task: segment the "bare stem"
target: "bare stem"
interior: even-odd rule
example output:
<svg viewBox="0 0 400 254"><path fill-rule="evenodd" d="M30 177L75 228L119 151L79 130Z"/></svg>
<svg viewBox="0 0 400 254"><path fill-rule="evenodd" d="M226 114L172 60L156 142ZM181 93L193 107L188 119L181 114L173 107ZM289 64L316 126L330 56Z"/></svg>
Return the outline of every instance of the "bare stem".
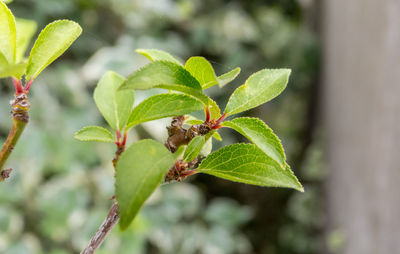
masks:
<svg viewBox="0 0 400 254"><path fill-rule="evenodd" d="M117 202L115 202L112 206L107 216L103 222L100 227L90 241L88 245L81 253L82 254L90 254L95 253L95 252L100 246L112 229L117 223L119 220L119 214L118 210L119 210Z"/></svg>
<svg viewBox="0 0 400 254"><path fill-rule="evenodd" d="M107 236L118 222L119 220L119 210L118 203L114 202L107 216L99 228L91 239L88 245L80 254L91 254L95 252L101 245ZM125 133L122 142L120 142L121 137L118 138L117 146L117 150L116 150L114 159L112 161L114 168L116 174L116 166L121 154L124 152L126 143L127 133Z"/></svg>
<svg viewBox="0 0 400 254"><path fill-rule="evenodd" d="M22 94L15 95L15 100L11 101L12 111L12 118L13 124L7 139L2 148L0 152L0 182L8 178L10 173L12 169L3 169L4 166L12 152L28 122L29 118L28 114L29 106L26 94L22 93Z"/></svg>

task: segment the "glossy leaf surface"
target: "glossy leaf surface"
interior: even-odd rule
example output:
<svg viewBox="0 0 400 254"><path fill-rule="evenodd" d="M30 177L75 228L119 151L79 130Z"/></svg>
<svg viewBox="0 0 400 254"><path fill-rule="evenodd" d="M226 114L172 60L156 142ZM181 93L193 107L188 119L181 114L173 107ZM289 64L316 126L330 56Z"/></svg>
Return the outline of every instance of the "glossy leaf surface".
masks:
<svg viewBox="0 0 400 254"><path fill-rule="evenodd" d="M285 169L286 163L286 157L281 143L279 139L273 132L262 120L256 118L240 117L242 118L237 118L230 121L224 121L223 126L229 127L235 130L247 138L256 145L262 150L270 157L276 161L281 167L283 169Z"/></svg>
<svg viewBox="0 0 400 254"><path fill-rule="evenodd" d="M162 118L187 114L203 109L203 104L197 100L187 95L183 94L177 94L172 93L168 94L160 94L149 97L134 108L129 118L128 127L131 127L140 123Z"/></svg>
<svg viewBox="0 0 400 254"><path fill-rule="evenodd" d="M111 133L106 129L102 127L96 126L87 126L75 133L74 138L81 141L87 141L108 142L114 142L114 139Z"/></svg>
<svg viewBox="0 0 400 254"><path fill-rule="evenodd" d="M51 23L46 26L40 33L30 53L26 70L26 79L28 80L35 79L40 73L42 71L56 59L64 53L77 38L78 38L82 31L81 27L75 22L67 20L59 20Z"/></svg>
<svg viewBox="0 0 400 254"><path fill-rule="evenodd" d="M249 77L245 83L245 84L237 88L231 96L229 100L225 109L225 113L228 115L239 113L253 108L265 103L279 95L285 88L287 84L290 73L290 69L265 69L260 71L259 71Z"/></svg>
<svg viewBox="0 0 400 254"><path fill-rule="evenodd" d="M280 166L273 159L266 155L263 151L253 144L245 144L236 144L224 147L209 155L200 165L198 171L232 181L250 184L262 186L277 187L285 187L303 191L303 188L289 168L282 170Z"/></svg>

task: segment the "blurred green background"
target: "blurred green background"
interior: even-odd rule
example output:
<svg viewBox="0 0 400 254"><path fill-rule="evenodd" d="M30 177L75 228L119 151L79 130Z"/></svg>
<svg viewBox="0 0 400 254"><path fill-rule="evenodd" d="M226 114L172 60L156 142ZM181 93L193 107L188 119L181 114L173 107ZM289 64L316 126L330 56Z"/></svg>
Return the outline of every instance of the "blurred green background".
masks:
<svg viewBox="0 0 400 254"><path fill-rule="evenodd" d="M116 227L97 253L230 254L276 254L307 254L318 253L322 247L321 231L325 221L321 211L321 183L326 175L321 160L322 133L316 127L316 94L318 90L319 45L312 14L305 8L304 1L288 0L154 0L150 1L128 0L16 0L8 5L17 17L36 20L40 28L53 20L65 18L77 21L83 28L83 34L63 56L41 74L31 89L31 120L8 164L15 169L10 179L0 185L0 253L12 254L17 253L78 253L86 244L105 217L112 202L110 198L113 194L113 171L111 162L114 146L107 144L82 143L73 139L74 132L87 125L101 125L105 124L92 99L92 93L97 81L106 70L113 70L126 76L149 61L134 51L138 48L155 48L165 50L182 59L197 55L207 57L219 75L239 65L243 72L234 83L222 89L210 89L209 95L224 107L230 93L252 73L263 68L292 68L292 73L288 87L277 99L245 114L260 117L282 138L289 162L307 191L303 194L290 190L258 187L229 182L205 175L192 177L185 182L163 185L151 198L129 230L121 233ZM12 97L11 80L0 80L0 136L2 142L6 137L11 124L8 102ZM129 142L149 136L164 142L166 136L166 126L170 119L143 124L130 134ZM240 136L222 129L223 142L214 141L214 150L229 143L246 141ZM138 93L138 100L145 98L149 93Z"/></svg>

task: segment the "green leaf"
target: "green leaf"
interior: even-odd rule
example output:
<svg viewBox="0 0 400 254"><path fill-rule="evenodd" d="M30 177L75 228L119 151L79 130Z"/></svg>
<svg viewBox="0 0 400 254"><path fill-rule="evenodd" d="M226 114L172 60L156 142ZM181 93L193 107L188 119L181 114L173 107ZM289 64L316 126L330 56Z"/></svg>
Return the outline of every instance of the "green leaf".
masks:
<svg viewBox="0 0 400 254"><path fill-rule="evenodd" d="M103 75L98 84L94 92L94 99L96 104L103 116L111 127L115 130L123 130L126 124L133 107L134 101L134 90L119 90L120 85L125 81L125 78L112 71L108 71Z"/></svg>
<svg viewBox="0 0 400 254"><path fill-rule="evenodd" d="M18 64L14 64L8 65L2 68L0 66L0 78L11 77L9 76L15 77L19 79L24 73L26 65L26 63L20 63Z"/></svg>
<svg viewBox="0 0 400 254"><path fill-rule="evenodd" d="M266 155L263 151L253 144L245 144L236 144L224 147L209 155L200 165L198 171L204 173L216 176L225 179L238 182L262 186L277 187L285 187L295 189L299 191L303 191L303 188L288 166L286 170L282 170L280 166L273 159Z"/></svg>
<svg viewBox="0 0 400 254"><path fill-rule="evenodd" d="M227 115L231 115L245 111L258 106L274 98L280 94L285 88L287 84L290 73L290 69L265 69L255 73L248 78L244 85L237 88L231 96L226 107L225 112Z"/></svg>
<svg viewBox="0 0 400 254"><path fill-rule="evenodd" d="M204 57L200 57L196 56L197 57L193 57L189 58L185 64L185 69L194 77L198 80L203 89L218 84L217 78L215 74L214 70L212 66Z"/></svg>
<svg viewBox="0 0 400 254"><path fill-rule="evenodd" d="M66 20L59 20L51 23L46 26L40 33L31 50L26 71L26 80L35 79L39 74L42 71L56 59L64 53L77 38L78 38L82 31L81 27L76 23L72 21Z"/></svg>
<svg viewBox="0 0 400 254"><path fill-rule="evenodd" d="M111 143L115 141L111 133L106 129L102 127L96 126L87 126L78 131L74 134L74 138L81 141L92 141L103 142L107 142Z"/></svg>
<svg viewBox="0 0 400 254"><path fill-rule="evenodd" d="M198 81L187 71L181 66L175 63L167 61L156 61L148 64L128 77L127 81L122 85L120 89L127 89L144 90L154 88L160 88L183 92L197 98L205 104L208 105L208 97L204 94Z"/></svg>
<svg viewBox="0 0 400 254"><path fill-rule="evenodd" d="M161 183L169 169L174 163L174 156L161 144L152 140L142 140L131 145L121 156L117 164L116 177L116 197L119 205L120 223L121 230L125 230L134 218L142 206L145 201Z"/></svg>
<svg viewBox="0 0 400 254"><path fill-rule="evenodd" d="M184 94L179 94L172 93L168 94L160 94L149 97L134 108L129 118L128 123L128 127L131 127L140 123L162 118L181 115L187 114L203 109L203 104L197 100L189 96Z"/></svg>
<svg viewBox="0 0 400 254"><path fill-rule="evenodd" d="M206 137L206 141L204 145L203 146L203 147L200 152L200 155L205 157L209 155L211 153L212 149L212 139L210 138L207 139L207 137Z"/></svg>
<svg viewBox="0 0 400 254"><path fill-rule="evenodd" d="M210 113L211 120L212 119L218 119L221 115L220 109L218 105L215 101L210 98L209 98L208 102L208 106Z"/></svg>
<svg viewBox="0 0 400 254"><path fill-rule="evenodd" d="M4 55L7 60L9 64L14 64L16 56L16 26L15 19L11 11L6 4L0 1L0 52Z"/></svg>
<svg viewBox="0 0 400 254"><path fill-rule="evenodd" d="M8 66L8 62L6 58L0 50L0 69L1 69Z"/></svg>
<svg viewBox="0 0 400 254"><path fill-rule="evenodd" d="M203 136L196 136L191 140L186 149L184 154L183 161L189 162L192 161L197 158L197 157L201 151L205 143L205 137Z"/></svg>
<svg viewBox="0 0 400 254"><path fill-rule="evenodd" d="M177 64L182 65L180 61L175 58L170 54L167 52L161 50L153 49L137 49L136 52L137 52L148 58L151 61L158 61L163 60L173 62Z"/></svg>
<svg viewBox="0 0 400 254"><path fill-rule="evenodd" d="M215 131L212 136L214 138L219 141L222 141L223 140L219 133L216 131Z"/></svg>
<svg viewBox="0 0 400 254"><path fill-rule="evenodd" d="M286 166L286 157L281 142L277 136L273 132L261 119L255 118L242 117L240 118L236 118L231 121L227 121L223 122L223 126L229 127L235 130L247 138L261 149L266 154L273 159L280 165L283 170Z"/></svg>
<svg viewBox="0 0 400 254"><path fill-rule="evenodd" d="M182 146L182 145L173 153L172 154L173 156L175 161L179 159L183 154L185 150L185 146Z"/></svg>
<svg viewBox="0 0 400 254"><path fill-rule="evenodd" d="M25 52L29 44L32 37L36 31L37 27L36 22L29 20L16 18L16 63L18 63L23 60Z"/></svg>
<svg viewBox="0 0 400 254"><path fill-rule="evenodd" d="M13 2L13 0L3 0L1 1L7 4Z"/></svg>
<svg viewBox="0 0 400 254"><path fill-rule="evenodd" d="M217 78L220 89L221 88L235 79L240 73L241 69L238 67L222 75Z"/></svg>

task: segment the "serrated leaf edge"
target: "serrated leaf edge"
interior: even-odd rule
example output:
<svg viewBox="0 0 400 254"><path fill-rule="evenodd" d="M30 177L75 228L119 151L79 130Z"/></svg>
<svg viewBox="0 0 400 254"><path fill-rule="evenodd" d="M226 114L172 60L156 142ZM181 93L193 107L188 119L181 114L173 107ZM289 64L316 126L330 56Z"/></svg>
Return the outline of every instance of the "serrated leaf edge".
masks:
<svg viewBox="0 0 400 254"><path fill-rule="evenodd" d="M80 141L94 141L99 142L110 143L114 142L114 140L113 136L110 131L105 128L98 126L86 126L81 129L75 132L74 134L74 138ZM77 135L78 135L82 132L90 128L94 128L98 129L102 131L105 131L110 137L110 139L101 139L83 138L78 138Z"/></svg>

